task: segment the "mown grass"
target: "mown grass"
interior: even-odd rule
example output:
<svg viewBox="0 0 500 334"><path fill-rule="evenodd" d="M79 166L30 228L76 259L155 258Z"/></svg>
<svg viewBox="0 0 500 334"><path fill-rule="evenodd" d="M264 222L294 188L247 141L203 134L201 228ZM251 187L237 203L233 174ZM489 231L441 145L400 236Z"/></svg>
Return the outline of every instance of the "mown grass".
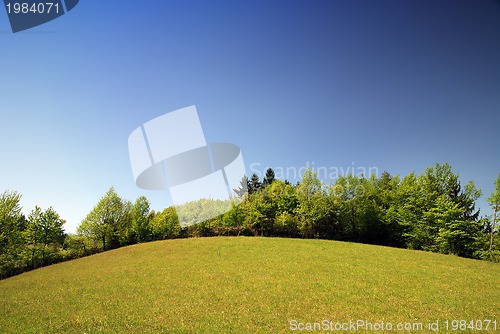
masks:
<svg viewBox="0 0 500 334"><path fill-rule="evenodd" d="M420 322L426 327L429 321L492 319L500 326L500 265L492 263L430 253L333 241L234 237L219 237L162 241L136 245L40 269L0 281L0 333L142 333L147 332L200 333L272 333L289 332L291 319L303 322L365 320L372 322ZM440 332L446 332L441 325Z"/></svg>

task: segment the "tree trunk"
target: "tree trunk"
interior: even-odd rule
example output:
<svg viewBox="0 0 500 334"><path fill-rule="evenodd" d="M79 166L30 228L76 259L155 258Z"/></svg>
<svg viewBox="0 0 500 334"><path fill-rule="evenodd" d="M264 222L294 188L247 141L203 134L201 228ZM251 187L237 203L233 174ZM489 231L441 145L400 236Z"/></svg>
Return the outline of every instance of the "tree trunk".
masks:
<svg viewBox="0 0 500 334"><path fill-rule="evenodd" d="M36 251L36 247L34 243L32 253L32 258L31 260L33 269L36 269L35 256Z"/></svg>
<svg viewBox="0 0 500 334"><path fill-rule="evenodd" d="M494 261L493 260L492 248L493 244L493 238L496 222L496 210L495 208L490 234L490 250L489 248L490 256L490 260Z"/></svg>

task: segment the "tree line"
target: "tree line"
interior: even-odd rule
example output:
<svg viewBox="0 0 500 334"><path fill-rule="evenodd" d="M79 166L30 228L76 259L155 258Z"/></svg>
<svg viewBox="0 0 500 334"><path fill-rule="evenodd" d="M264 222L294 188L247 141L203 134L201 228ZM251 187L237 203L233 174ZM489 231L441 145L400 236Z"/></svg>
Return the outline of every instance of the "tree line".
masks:
<svg viewBox="0 0 500 334"><path fill-rule="evenodd" d="M272 169L268 169L262 181L256 174L242 180L239 188L233 190L240 198L240 204L205 199L187 204L182 207L170 207L158 212L151 210L149 201L142 195L133 203L120 197L113 188L109 189L78 227L76 234L65 234L63 227L65 222L52 207L44 210L36 206L26 218L20 204L21 194L7 191L0 195L0 279L32 269L136 243L176 238L227 235L237 235L326 239L364 243L453 254L463 257L500 261L500 243L495 226L497 213L500 207L500 174L495 183L495 188L488 201L494 211L493 217L481 217L475 201L482 195L471 180L464 187L448 163L428 167L422 174L412 173L402 178L385 172L380 176L347 175L339 178L333 184L325 185L311 169L306 170L301 180L295 186L287 181L276 180ZM215 209L225 213L197 224L191 224L199 217L207 216Z"/></svg>

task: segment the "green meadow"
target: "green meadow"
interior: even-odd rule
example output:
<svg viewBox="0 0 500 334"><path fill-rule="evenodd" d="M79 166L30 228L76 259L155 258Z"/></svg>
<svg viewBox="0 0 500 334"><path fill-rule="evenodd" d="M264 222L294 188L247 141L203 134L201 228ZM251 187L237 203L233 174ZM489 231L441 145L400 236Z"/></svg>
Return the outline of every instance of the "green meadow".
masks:
<svg viewBox="0 0 500 334"><path fill-rule="evenodd" d="M389 332L431 332L429 324L439 324L439 333L494 332L494 321L484 330L489 320L496 321L496 330L500 330L500 264L425 252L334 241L250 237L215 237L170 240L139 244L39 269L0 281L0 333L279 333L319 326L328 329L358 321L374 326L394 326ZM414 327L399 331L395 328L397 324ZM454 320L465 320L467 328L460 329L460 323ZM367 332L369 328L357 327L358 333Z"/></svg>

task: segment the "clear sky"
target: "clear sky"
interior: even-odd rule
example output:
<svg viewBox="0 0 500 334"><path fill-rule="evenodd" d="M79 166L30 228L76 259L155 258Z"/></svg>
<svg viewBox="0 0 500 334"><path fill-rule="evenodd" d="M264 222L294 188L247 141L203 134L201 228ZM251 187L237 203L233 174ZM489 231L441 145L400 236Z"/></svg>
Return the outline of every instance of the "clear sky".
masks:
<svg viewBox="0 0 500 334"><path fill-rule="evenodd" d="M139 195L147 195L156 211L170 205L166 193L141 190L135 186L129 161L127 143L129 134L141 124L165 113L196 104L207 141L234 143L241 147L248 173L267 167L299 168L308 164L325 168L372 167L395 174L420 173L437 162L449 162L464 182L472 179L484 194L479 202L483 215L492 213L485 201L500 170L500 2L491 0L449 1L414 0L400 1L269 0L261 1L115 1L81 0L77 7L58 19L24 32L12 34L5 10L0 8L0 191L15 190L23 195L22 205L26 214L37 204L45 208L52 206L67 221L66 230L71 233L111 185L122 197L134 201Z"/></svg>

